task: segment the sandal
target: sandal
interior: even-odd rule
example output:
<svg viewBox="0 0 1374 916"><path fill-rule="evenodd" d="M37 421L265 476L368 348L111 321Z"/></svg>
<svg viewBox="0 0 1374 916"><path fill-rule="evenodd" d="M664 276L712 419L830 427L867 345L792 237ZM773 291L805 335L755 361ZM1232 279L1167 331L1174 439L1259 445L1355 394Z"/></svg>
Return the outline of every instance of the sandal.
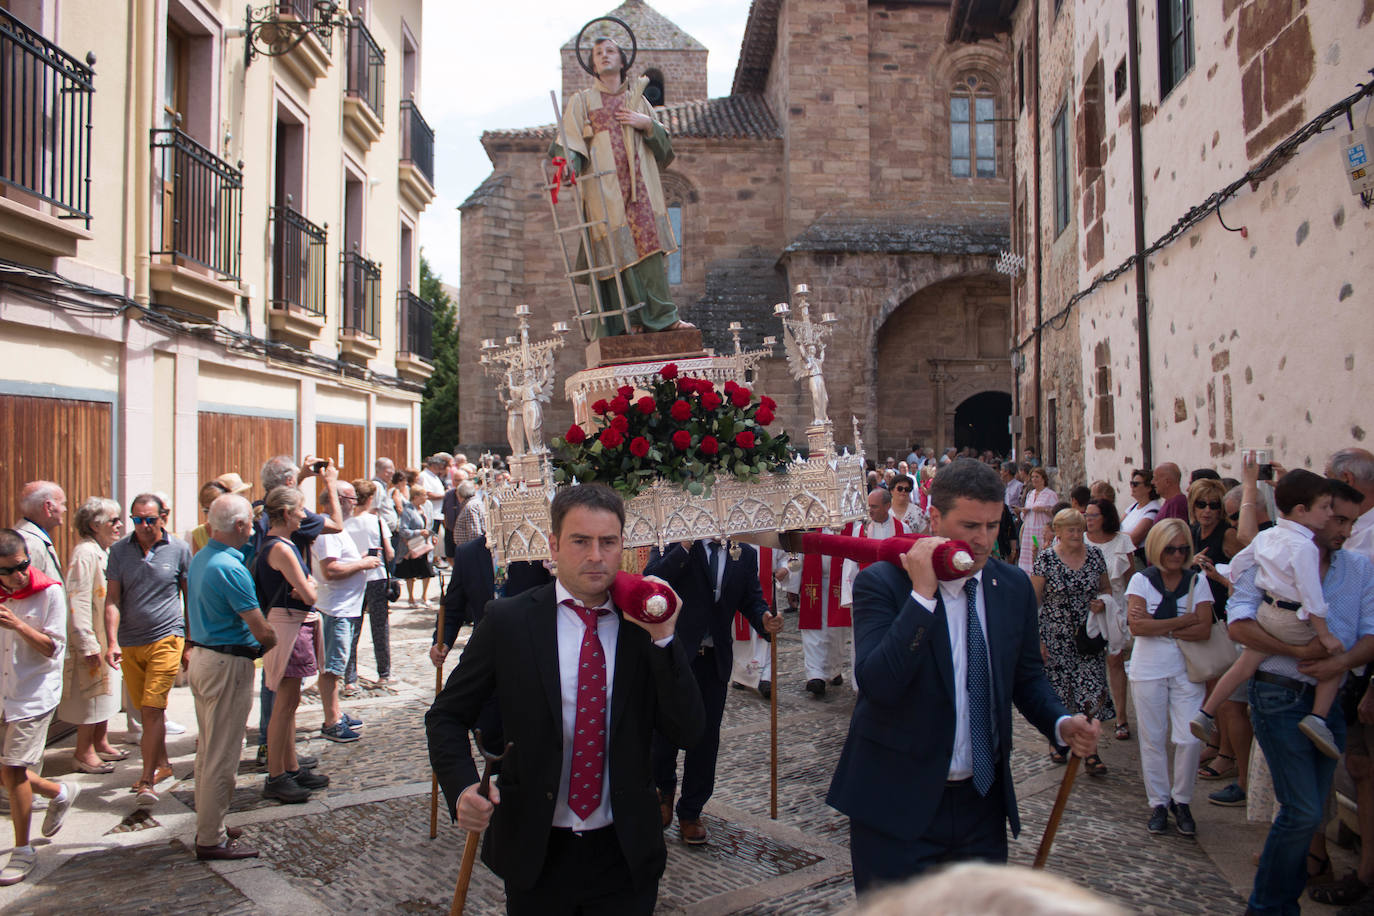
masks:
<svg viewBox="0 0 1374 916"><path fill-rule="evenodd" d="M1083 760L1085 770L1089 775L1095 777L1107 775L1108 770L1107 766L1103 763L1098 754L1092 754Z"/></svg>
<svg viewBox="0 0 1374 916"><path fill-rule="evenodd" d="M1066 763L1066 758L1064 754L1062 754L1056 750L1050 753L1049 758L1053 764L1062 765Z"/></svg>
<svg viewBox="0 0 1374 916"><path fill-rule="evenodd" d="M1209 763L1200 767L1198 771L1198 777L1207 780L1216 780L1234 776L1236 771L1235 758L1230 755L1216 754L1212 760L1231 760L1231 766L1222 770L1218 770Z"/></svg>
<svg viewBox="0 0 1374 916"><path fill-rule="evenodd" d="M1309 896L1313 901L1327 905L1348 906L1364 898L1369 890L1369 885L1359 879L1358 874L1353 871L1340 879L1320 884L1309 889ZM1323 872L1319 872L1317 876L1309 876L1309 882L1330 869L1330 859L1322 860L1309 852L1309 857L1320 862L1324 862Z"/></svg>
<svg viewBox="0 0 1374 916"><path fill-rule="evenodd" d="M1115 729L1115 739L1121 741L1129 740L1131 736L1129 724L1124 722L1117 725Z"/></svg>
<svg viewBox="0 0 1374 916"><path fill-rule="evenodd" d="M1307 855L1307 859L1317 863L1319 867L1315 873L1311 871L1309 862L1306 869L1307 873L1307 884L1328 885L1334 882L1334 875L1329 857L1323 857L1309 851Z"/></svg>
<svg viewBox="0 0 1374 916"><path fill-rule="evenodd" d="M1204 749L1200 755L1200 764L1210 763L1219 753L1219 745L1212 743L1205 743Z"/></svg>

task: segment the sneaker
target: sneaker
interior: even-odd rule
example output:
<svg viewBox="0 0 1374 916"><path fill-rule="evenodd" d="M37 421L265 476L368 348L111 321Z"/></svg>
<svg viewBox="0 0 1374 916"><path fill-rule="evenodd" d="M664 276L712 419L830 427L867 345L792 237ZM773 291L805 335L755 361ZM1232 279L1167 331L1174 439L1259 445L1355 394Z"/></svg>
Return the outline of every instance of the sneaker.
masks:
<svg viewBox="0 0 1374 916"><path fill-rule="evenodd" d="M1168 824L1168 809L1163 805L1158 805L1154 807L1148 823L1148 828L1149 833L1157 835L1167 832Z"/></svg>
<svg viewBox="0 0 1374 916"><path fill-rule="evenodd" d="M1236 807L1245 806L1247 799L1246 792L1236 783L1231 783L1222 789L1208 795L1209 802L1215 805L1227 807Z"/></svg>
<svg viewBox="0 0 1374 916"><path fill-rule="evenodd" d="M80 786L74 783L61 782L59 796L51 801L41 826L41 832L44 837L52 837L60 831L66 816L80 793Z"/></svg>
<svg viewBox="0 0 1374 916"><path fill-rule="evenodd" d="M259 767L266 767L268 763L267 747L266 744L260 744L257 748L255 759L255 764Z"/></svg>
<svg viewBox="0 0 1374 916"><path fill-rule="evenodd" d="M364 724L362 720L354 717L342 711L340 720L350 728L356 731L362 729Z"/></svg>
<svg viewBox="0 0 1374 916"><path fill-rule="evenodd" d="M1199 740L1207 744L1215 744L1215 738L1217 731L1214 717L1201 710L1190 720L1190 732Z"/></svg>
<svg viewBox="0 0 1374 916"><path fill-rule="evenodd" d="M313 755L297 753L297 760L299 768L304 769L311 769L317 766L319 761L318 757Z"/></svg>
<svg viewBox="0 0 1374 916"><path fill-rule="evenodd" d="M1171 802L1170 811L1174 816L1177 829L1180 835L1186 837L1196 837L1196 825L1188 804Z"/></svg>
<svg viewBox="0 0 1374 916"><path fill-rule="evenodd" d="M297 804L306 802L311 796L310 790L302 786L288 773L284 773L276 777L269 776L265 781L262 791L262 797L280 801L286 804Z"/></svg>
<svg viewBox="0 0 1374 916"><path fill-rule="evenodd" d="M168 718L165 721L165 728L166 734L173 735L180 735L186 733L187 727Z"/></svg>
<svg viewBox="0 0 1374 916"><path fill-rule="evenodd" d="M312 790L327 788L330 782L329 776L316 773L313 769L303 767L295 772L287 772L292 777L299 786Z"/></svg>
<svg viewBox="0 0 1374 916"><path fill-rule="evenodd" d="M16 884L24 880L34 869L36 862L36 850L31 846L26 846L13 849L7 864L0 872L0 886L8 886Z"/></svg>
<svg viewBox="0 0 1374 916"><path fill-rule="evenodd" d="M1324 755L1333 759L1338 759L1341 751L1336 747L1333 734L1323 719L1313 714L1309 714L1300 721L1298 728L1316 747Z"/></svg>
<svg viewBox="0 0 1374 916"><path fill-rule="evenodd" d="M321 735L329 740L341 743L349 743L359 740L360 735L349 727L345 722L342 720L334 725L321 728Z"/></svg>
<svg viewBox="0 0 1374 916"><path fill-rule="evenodd" d="M158 800L158 794L153 785L140 780L132 789L137 795L137 806L146 808L154 806Z"/></svg>

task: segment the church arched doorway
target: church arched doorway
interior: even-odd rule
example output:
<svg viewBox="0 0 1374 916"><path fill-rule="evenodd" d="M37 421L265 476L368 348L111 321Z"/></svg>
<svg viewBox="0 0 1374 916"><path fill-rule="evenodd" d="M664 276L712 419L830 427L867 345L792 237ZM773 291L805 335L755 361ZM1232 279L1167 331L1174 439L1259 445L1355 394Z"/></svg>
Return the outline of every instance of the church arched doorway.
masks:
<svg viewBox="0 0 1374 916"><path fill-rule="evenodd" d="M1009 424L1012 408L1012 399L1009 394L997 391L985 391L969 397L957 406L954 413L954 446L961 449L969 446L977 451L990 450L999 455L1009 455L1012 445Z"/></svg>

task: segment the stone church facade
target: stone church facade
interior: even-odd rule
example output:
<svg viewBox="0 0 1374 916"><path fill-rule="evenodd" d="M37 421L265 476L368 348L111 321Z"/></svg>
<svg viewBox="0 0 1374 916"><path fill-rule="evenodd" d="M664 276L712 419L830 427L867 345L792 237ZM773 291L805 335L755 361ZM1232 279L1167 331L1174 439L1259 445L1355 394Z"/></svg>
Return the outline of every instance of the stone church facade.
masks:
<svg viewBox="0 0 1374 916"><path fill-rule="evenodd" d="M631 24L640 46L632 75L646 74L664 103L659 114L673 138L675 160L663 173L665 196L679 223L681 252L670 266L675 301L684 317L702 327L706 346L730 353L729 322L741 322L743 346L758 347L765 336L782 334L771 308L801 282L810 286L812 310L839 315L825 365L837 442L852 441L851 415L858 419L869 456L904 455L911 443L1008 448L1011 401L1008 280L992 270L1007 238L1011 136L1000 127L1010 105L1009 56L1000 44L946 44L949 3L851 0L753 0L730 95L705 99L707 49L640 0L629 0L609 13ZM514 305L529 303L537 336L572 316L573 302L555 235L542 169L556 129L552 125L485 132L481 140L494 169L462 206L460 439L463 448L505 450L505 413L480 362L480 340L515 334ZM792 380L780 347L762 364L755 387L778 401L778 425L799 441L810 415L805 388ZM546 436L562 431L572 420L560 380L586 365L576 331L558 357L558 385L546 416ZM590 81L573 59L571 39L562 50L564 96ZM574 222L566 194L559 205Z"/></svg>

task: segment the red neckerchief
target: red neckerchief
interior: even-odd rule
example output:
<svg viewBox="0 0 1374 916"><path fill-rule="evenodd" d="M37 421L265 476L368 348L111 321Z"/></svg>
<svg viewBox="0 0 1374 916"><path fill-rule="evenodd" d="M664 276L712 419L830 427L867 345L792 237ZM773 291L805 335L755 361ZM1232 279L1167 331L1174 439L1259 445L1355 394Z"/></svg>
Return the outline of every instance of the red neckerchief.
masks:
<svg viewBox="0 0 1374 916"><path fill-rule="evenodd" d="M9 592L0 586L0 599L7 600L16 600L29 597L52 586L61 584L49 577L37 568L31 565L29 569L29 581L27 585L15 592Z"/></svg>

